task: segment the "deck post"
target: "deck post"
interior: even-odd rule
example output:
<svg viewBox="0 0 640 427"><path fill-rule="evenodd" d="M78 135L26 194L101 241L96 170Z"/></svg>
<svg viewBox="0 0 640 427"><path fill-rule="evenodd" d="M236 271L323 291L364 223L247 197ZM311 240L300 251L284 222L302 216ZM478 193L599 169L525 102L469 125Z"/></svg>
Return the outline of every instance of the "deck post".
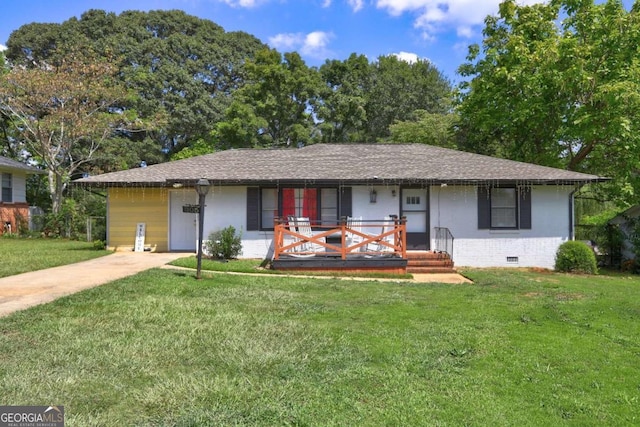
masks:
<svg viewBox="0 0 640 427"><path fill-rule="evenodd" d="M282 229L282 222L280 217L275 216L274 219L274 259L278 261L280 254L283 242Z"/></svg>
<svg viewBox="0 0 640 427"><path fill-rule="evenodd" d="M401 224L400 225L401 240L402 250L401 254L403 259L406 259L406 226L407 220L406 216L402 216L400 220Z"/></svg>
<svg viewBox="0 0 640 427"><path fill-rule="evenodd" d="M341 258L342 260L346 260L347 256L346 247L347 249L346 232L346 224L347 220L346 216L342 216L340 220L341 238Z"/></svg>

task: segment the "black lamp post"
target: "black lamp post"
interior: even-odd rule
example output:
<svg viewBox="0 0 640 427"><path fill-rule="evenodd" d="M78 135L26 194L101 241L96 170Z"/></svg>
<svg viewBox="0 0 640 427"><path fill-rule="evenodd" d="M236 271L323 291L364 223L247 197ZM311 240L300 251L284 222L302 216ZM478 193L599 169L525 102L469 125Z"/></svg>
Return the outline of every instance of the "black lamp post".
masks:
<svg viewBox="0 0 640 427"><path fill-rule="evenodd" d="M199 225L198 241L197 256L197 270L196 279L201 279L201 269L202 253L203 231L204 216L205 198L209 190L210 184L208 180L204 178L200 178L195 185L195 189L199 197Z"/></svg>

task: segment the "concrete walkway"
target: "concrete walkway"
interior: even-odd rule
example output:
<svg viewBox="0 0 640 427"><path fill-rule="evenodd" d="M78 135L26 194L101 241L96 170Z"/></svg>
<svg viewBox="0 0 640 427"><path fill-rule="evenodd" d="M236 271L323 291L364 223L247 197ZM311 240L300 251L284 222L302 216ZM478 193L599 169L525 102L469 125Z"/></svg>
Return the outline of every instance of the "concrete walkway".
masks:
<svg viewBox="0 0 640 427"><path fill-rule="evenodd" d="M150 269L159 267L170 268L177 268L165 265L175 259L193 255L189 253L152 253L116 252L116 253L88 261L0 278L0 317L37 305L53 301L58 298L100 285ZM468 279L458 274L415 274L413 280L400 279L396 282L415 282L426 283L431 282L456 284L471 283ZM389 279L363 279L347 277L343 280L370 280L389 281ZM244 274L240 273L206 272L202 274ZM330 279L330 276L319 276L319 278ZM254 276L265 275L256 272ZM273 275L269 277L279 277Z"/></svg>

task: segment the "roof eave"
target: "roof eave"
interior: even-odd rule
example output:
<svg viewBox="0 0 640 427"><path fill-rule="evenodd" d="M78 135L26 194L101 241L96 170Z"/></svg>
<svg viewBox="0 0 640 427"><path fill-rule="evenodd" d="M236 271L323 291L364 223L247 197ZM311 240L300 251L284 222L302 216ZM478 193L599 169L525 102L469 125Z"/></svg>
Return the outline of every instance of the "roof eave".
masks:
<svg viewBox="0 0 640 427"><path fill-rule="evenodd" d="M611 181L609 177L593 177L562 179L555 178L549 179L532 178L505 179L501 178L483 179L453 179L431 178L378 178L356 179L253 179L249 180L231 179L208 179L211 185L222 186L246 185L250 186L299 185L308 185L312 182L314 186L345 185L439 185L445 184L450 185L494 185L498 184L511 185L581 185L593 183L599 183ZM171 178L164 181L94 181L83 179L71 182L75 185L86 187L104 188L111 187L148 187L165 188L193 187L198 179L189 179Z"/></svg>

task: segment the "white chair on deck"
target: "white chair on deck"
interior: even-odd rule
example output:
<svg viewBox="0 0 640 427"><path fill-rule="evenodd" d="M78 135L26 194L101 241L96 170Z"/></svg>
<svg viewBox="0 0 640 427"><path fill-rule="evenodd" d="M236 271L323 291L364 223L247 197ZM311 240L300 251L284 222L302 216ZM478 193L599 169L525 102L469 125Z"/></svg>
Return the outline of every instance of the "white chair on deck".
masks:
<svg viewBox="0 0 640 427"><path fill-rule="evenodd" d="M312 238L313 234L309 217L289 217L290 230L305 237ZM300 252L299 254L293 253L290 255L299 256L315 256L315 253L323 250L323 246L313 242L305 241L294 248L295 252ZM324 242L325 238L318 239ZM300 240L304 240L299 238L298 238Z"/></svg>
<svg viewBox="0 0 640 427"><path fill-rule="evenodd" d="M362 233L362 216L358 217L348 217L346 225L347 226L346 237L346 242L348 247L351 247L363 242L363 236L356 233ZM353 251L357 252L365 252L367 249L367 245L363 245Z"/></svg>
<svg viewBox="0 0 640 427"><path fill-rule="evenodd" d="M395 244L395 233L391 233L385 236L378 241L370 244L368 249L371 251L383 253L381 254L385 255L394 252L393 248ZM384 218L383 223L382 229L380 235L391 231L395 229L395 222L393 218L388 216Z"/></svg>

